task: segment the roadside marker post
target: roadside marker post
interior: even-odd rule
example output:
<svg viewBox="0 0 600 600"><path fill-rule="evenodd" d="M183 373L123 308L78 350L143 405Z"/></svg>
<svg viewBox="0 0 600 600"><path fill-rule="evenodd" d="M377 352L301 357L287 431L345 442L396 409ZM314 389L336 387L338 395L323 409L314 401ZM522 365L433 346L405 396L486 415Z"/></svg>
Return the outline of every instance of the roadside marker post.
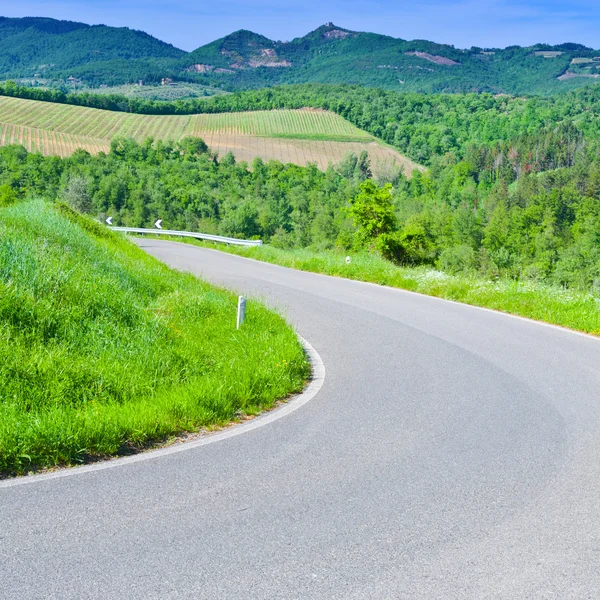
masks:
<svg viewBox="0 0 600 600"><path fill-rule="evenodd" d="M346 263L348 266L351 262L351 260L350 256L347 256L346 259Z"/></svg>
<svg viewBox="0 0 600 600"><path fill-rule="evenodd" d="M241 326L245 321L246 309L246 298L240 295L238 299L237 322L237 329L239 330Z"/></svg>

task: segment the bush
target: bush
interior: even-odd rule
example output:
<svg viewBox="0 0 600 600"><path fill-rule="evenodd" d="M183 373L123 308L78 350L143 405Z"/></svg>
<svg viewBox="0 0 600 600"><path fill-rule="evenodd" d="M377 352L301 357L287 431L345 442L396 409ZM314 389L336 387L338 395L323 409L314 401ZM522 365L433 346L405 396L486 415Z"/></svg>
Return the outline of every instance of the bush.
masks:
<svg viewBox="0 0 600 600"><path fill-rule="evenodd" d="M8 184L0 185L0 207L5 207L15 203L18 199L17 192Z"/></svg>
<svg viewBox="0 0 600 600"><path fill-rule="evenodd" d="M294 240L292 234L281 227L279 227L272 236L270 240L270 245L276 248L283 249L291 249L294 245Z"/></svg>
<svg viewBox="0 0 600 600"><path fill-rule="evenodd" d="M400 235L400 239L405 252L405 258L403 264L411 266L416 266L424 264L433 264L435 257L435 250L428 236L425 228L418 218L414 218L406 223Z"/></svg>
<svg viewBox="0 0 600 600"><path fill-rule="evenodd" d="M557 263L553 278L555 282L563 286L579 289L597 289L598 281L600 278L600 249L596 246L586 246L581 243L565 250Z"/></svg>
<svg viewBox="0 0 600 600"><path fill-rule="evenodd" d="M460 245L443 249L437 262L437 267L442 270L453 274L466 273L474 270L476 265L476 254L472 247L468 245Z"/></svg>
<svg viewBox="0 0 600 600"><path fill-rule="evenodd" d="M398 264L405 264L407 261L406 251L401 240L401 235L397 232L390 234L383 234L378 237L376 241L376 249L385 259Z"/></svg>

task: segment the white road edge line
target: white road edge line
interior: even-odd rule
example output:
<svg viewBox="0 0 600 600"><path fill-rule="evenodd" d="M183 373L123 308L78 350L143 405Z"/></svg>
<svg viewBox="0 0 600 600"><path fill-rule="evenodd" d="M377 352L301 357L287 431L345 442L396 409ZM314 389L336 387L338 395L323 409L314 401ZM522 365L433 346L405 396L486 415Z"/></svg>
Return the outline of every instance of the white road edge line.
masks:
<svg viewBox="0 0 600 600"><path fill-rule="evenodd" d="M64 468L53 472L26 476L0 481L0 489L42 482L54 479L79 475L102 470L119 467L150 460L194 449L199 447L228 439L260 428L278 420L294 412L306 404L315 397L323 385L326 373L325 366L319 354L309 342L302 337L298 336L311 364L312 370L312 375L310 383L304 391L275 409L264 413L250 421L228 427L227 429L189 442L184 442L153 450L149 450L132 456L110 459L106 461L83 466Z"/></svg>

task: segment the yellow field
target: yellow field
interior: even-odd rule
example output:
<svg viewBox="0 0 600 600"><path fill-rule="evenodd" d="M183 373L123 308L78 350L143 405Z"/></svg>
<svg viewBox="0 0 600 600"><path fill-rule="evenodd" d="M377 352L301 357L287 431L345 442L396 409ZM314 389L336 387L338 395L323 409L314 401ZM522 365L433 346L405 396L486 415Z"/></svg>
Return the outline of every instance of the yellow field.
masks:
<svg viewBox="0 0 600 600"><path fill-rule="evenodd" d="M256 157L303 165L315 161L320 168L326 168L329 163L337 163L349 152L360 153L363 149L368 151L375 170L397 163L408 175L419 166L334 113L312 109L263 111L232 113L171 116L139 115L5 97L0 97L0 145L20 143L31 151L38 151L48 155L68 156L80 147L92 153L108 152L112 137L130 137L140 141L150 137L157 139L176 141L186 136L202 137L211 150L221 155L231 151L238 161L250 162Z"/></svg>

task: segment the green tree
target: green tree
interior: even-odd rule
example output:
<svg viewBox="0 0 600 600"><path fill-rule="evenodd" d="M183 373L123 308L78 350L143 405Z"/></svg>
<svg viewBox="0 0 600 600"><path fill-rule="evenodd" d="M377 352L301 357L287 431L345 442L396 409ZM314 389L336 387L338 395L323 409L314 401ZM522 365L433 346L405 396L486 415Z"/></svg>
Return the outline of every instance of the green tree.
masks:
<svg viewBox="0 0 600 600"><path fill-rule="evenodd" d="M66 185L61 191L60 197L62 201L69 205L73 209L81 213L92 213L92 200L88 192L88 181L86 178L79 175L71 175Z"/></svg>
<svg viewBox="0 0 600 600"><path fill-rule="evenodd" d="M352 202L348 212L353 219L355 226L359 227L361 234L368 239L374 239L381 235L390 233L396 228L397 224L391 193L392 187L388 184L381 188L368 179L360 185L360 192Z"/></svg>
<svg viewBox="0 0 600 600"><path fill-rule="evenodd" d="M352 179L355 174L358 162L357 155L349 151L340 162L336 165L336 169L341 176L347 179Z"/></svg>
<svg viewBox="0 0 600 600"><path fill-rule="evenodd" d="M179 141L178 146L179 150L183 156L190 157L195 157L201 154L208 153L209 149L207 145L201 138L193 137L185 137Z"/></svg>
<svg viewBox="0 0 600 600"><path fill-rule="evenodd" d="M358 174L359 179L364 181L364 180L372 178L371 163L369 156L366 150L362 150L360 154L356 167Z"/></svg>

